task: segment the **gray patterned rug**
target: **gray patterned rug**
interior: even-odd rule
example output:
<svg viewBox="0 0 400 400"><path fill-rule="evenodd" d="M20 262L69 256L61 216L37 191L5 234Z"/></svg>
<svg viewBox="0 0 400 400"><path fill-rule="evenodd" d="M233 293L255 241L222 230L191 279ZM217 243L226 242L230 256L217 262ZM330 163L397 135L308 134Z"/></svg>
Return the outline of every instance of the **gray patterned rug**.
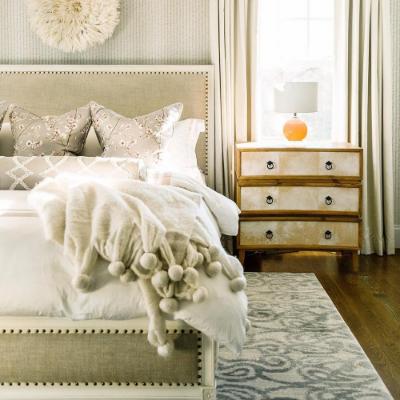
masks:
<svg viewBox="0 0 400 400"><path fill-rule="evenodd" d="M217 400L265 400L270 399L339 400L351 400L358 399L367 400L388 399L392 398L372 365L314 274L268 273L247 273L249 305L249 316L252 324L247 343L240 357L236 357L223 348L220 352L220 359L217 374Z"/></svg>

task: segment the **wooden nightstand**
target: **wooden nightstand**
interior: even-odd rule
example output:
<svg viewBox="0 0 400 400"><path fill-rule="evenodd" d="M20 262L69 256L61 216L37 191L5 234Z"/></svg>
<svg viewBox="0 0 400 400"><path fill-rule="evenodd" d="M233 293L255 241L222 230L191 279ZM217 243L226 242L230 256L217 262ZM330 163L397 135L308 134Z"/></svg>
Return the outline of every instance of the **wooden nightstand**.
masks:
<svg viewBox="0 0 400 400"><path fill-rule="evenodd" d="M287 142L278 144L244 143L236 145L236 202L241 209L239 234L237 238L237 246L242 263L247 250L277 249L298 250L322 250L352 253L354 270L358 268L358 254L361 244L362 154L362 149L348 144L318 144L306 143L292 144Z"/></svg>

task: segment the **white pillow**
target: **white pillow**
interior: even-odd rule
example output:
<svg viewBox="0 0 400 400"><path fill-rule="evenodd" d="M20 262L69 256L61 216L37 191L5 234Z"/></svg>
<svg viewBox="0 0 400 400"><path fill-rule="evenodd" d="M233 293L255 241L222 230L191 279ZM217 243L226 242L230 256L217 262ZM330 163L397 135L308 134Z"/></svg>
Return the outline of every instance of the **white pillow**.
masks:
<svg viewBox="0 0 400 400"><path fill-rule="evenodd" d="M205 132L205 124L203 119L186 119L175 123L171 129L171 137L161 155L161 166L171 169L178 169L188 168L193 169L198 167L197 159L195 149L200 133Z"/></svg>

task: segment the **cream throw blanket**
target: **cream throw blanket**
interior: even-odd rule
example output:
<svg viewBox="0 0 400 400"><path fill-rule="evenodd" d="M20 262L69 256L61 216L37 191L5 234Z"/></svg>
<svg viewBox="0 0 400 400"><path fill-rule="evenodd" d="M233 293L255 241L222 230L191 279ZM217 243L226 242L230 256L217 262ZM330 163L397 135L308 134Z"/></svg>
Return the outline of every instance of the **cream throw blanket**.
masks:
<svg viewBox="0 0 400 400"><path fill-rule="evenodd" d="M111 275L119 276L122 282L138 280L146 306L149 321L148 341L157 348L160 355L167 356L173 350L173 343L167 341L165 317L179 309L181 300L201 302L208 297L207 288L199 285L199 269L203 269L210 278L222 271L230 280L230 288L233 292L245 289L245 278L230 262L220 243L215 244L198 220L200 203L203 198L221 226L222 233L233 234L224 230L224 217L226 210L236 206L233 202L190 179L182 175L162 177L160 181L163 185L130 180L105 181L61 175L55 178L47 178L33 189L28 200L37 212L43 224L46 238L63 246L65 255L71 259L76 267L75 286L82 291L90 290L97 258L101 257L110 262L108 269Z"/></svg>

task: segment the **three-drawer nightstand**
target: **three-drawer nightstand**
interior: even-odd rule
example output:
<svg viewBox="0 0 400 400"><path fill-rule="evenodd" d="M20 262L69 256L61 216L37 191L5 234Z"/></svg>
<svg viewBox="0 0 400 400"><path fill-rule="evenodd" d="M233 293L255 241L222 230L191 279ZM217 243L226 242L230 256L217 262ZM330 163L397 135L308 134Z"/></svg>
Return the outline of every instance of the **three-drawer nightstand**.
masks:
<svg viewBox="0 0 400 400"><path fill-rule="evenodd" d="M239 234L237 238L237 246L240 260L243 264L246 250L284 249L291 250L321 250L343 252L351 252L353 259L353 268L358 269L358 254L361 244L362 154L362 149L348 144L314 144L309 142L296 144L286 143L280 144L244 143L236 145L236 201L241 210Z"/></svg>

